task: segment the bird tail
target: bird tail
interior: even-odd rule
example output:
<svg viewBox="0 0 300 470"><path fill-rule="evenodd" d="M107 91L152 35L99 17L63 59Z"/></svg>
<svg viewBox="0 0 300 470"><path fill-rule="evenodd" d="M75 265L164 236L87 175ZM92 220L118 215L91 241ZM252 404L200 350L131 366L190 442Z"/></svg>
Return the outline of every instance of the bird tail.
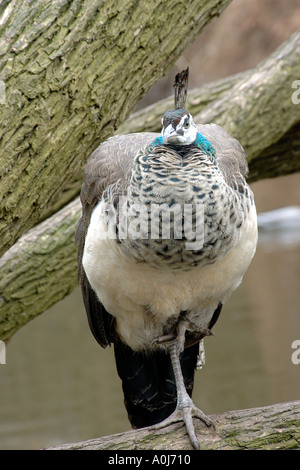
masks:
<svg viewBox="0 0 300 470"><path fill-rule="evenodd" d="M166 418L175 410L177 399L175 380L169 353L163 350L159 350L149 353L135 352L119 341L114 344L116 362L118 373L122 381L122 385L124 394L124 400L128 415L129 420L133 428L139 428L149 426L161 422ZM186 389L191 397L194 381L194 374L197 362L197 358L199 350L199 344L195 344L182 352L180 359Z"/></svg>

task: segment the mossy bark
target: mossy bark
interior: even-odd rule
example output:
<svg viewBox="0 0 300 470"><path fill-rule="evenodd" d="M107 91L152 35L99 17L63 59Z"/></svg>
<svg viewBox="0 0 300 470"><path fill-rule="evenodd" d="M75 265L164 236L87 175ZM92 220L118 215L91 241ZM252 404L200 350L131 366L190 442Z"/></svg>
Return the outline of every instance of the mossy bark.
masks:
<svg viewBox="0 0 300 470"><path fill-rule="evenodd" d="M300 449L300 401L297 401L244 410L232 411L210 417L215 421L216 430L209 429L197 419L194 421L201 450L283 450ZM150 428L135 430L78 443L66 444L51 448L48 450L113 450L117 451L124 450L162 450L167 451L182 450L191 450L191 446L183 423L179 423L154 431Z"/></svg>
<svg viewBox="0 0 300 470"><path fill-rule="evenodd" d="M0 280L0 338L6 341L20 328L32 319L69 294L77 284L77 266L76 249L74 245L74 234L80 212L80 203L78 199L59 212L22 236L18 241L0 260L0 269L1 273Z"/></svg>
<svg viewBox="0 0 300 470"><path fill-rule="evenodd" d="M220 14L231 0L190 0L188 9L183 2L168 0L167 4L158 0L146 1L124 0L55 0L50 2L17 0L13 2L5 1L0 4L0 79L5 85L5 103L0 105L0 174L1 178L0 201L0 254L4 253L23 233L34 225L52 205L68 182L77 174L92 151L115 130L145 93L168 69L211 19Z"/></svg>

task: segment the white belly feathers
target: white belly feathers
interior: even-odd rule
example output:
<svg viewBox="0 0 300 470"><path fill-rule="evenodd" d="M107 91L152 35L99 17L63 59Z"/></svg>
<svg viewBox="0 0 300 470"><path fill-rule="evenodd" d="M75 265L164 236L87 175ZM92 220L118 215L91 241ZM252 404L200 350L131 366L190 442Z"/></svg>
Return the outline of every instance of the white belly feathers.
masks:
<svg viewBox="0 0 300 470"><path fill-rule="evenodd" d="M220 260L210 265L194 267L184 272L152 267L145 263L138 263L127 257L120 248L116 240L105 236L105 225L101 216L103 212L102 201L93 210L86 238L83 259L83 266L92 287L105 308L116 320L116 329L122 340L134 350L138 350L151 347L153 339L163 334L164 328L183 311L187 311L190 319L202 327L207 327L214 311L220 302L226 301L234 289L238 287L255 251L257 239L257 230L256 213L254 203L251 209L241 231L239 239L234 247Z"/></svg>

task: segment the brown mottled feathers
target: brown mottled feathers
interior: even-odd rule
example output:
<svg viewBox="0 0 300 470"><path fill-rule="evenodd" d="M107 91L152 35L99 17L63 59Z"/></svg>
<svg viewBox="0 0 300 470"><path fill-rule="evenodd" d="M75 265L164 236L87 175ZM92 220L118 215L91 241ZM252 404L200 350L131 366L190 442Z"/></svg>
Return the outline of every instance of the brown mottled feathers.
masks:
<svg viewBox="0 0 300 470"><path fill-rule="evenodd" d="M91 329L97 341L104 347L113 342L113 318L104 308L97 298L88 281L82 266L82 258L86 234L89 224L92 211L101 198L103 191L110 185L118 181L125 183L133 165L133 161L139 149L152 142L160 134L152 133L140 133L114 136L103 143L93 152L86 165L81 192L82 215L77 228L75 240L78 247L78 272L87 314ZM248 169L244 151L238 141L230 136L224 129L215 124L197 125L199 132L210 141L215 149L217 161L226 181L230 186L235 187L246 176Z"/></svg>

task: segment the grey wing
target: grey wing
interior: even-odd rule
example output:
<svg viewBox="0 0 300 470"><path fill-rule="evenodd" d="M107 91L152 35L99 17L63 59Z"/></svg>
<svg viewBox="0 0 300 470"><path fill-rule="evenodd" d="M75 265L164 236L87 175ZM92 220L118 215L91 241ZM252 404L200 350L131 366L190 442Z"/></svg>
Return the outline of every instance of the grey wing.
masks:
<svg viewBox="0 0 300 470"><path fill-rule="evenodd" d="M197 125L198 131L211 142L216 151L216 156L219 167L223 174L225 179L229 185L235 188L239 183L243 184L248 172L248 166L244 149L238 141L238 140L229 135L223 128L215 124L208 124L206 125Z"/></svg>
<svg viewBox="0 0 300 470"><path fill-rule="evenodd" d="M152 142L159 134L151 133L142 133L138 134L132 134L115 136L102 143L93 153L86 164L80 196L82 207L82 215L79 221L76 232L75 240L78 250L78 277L82 292L83 299L91 331L98 342L103 348L113 342L114 334L114 319L105 309L97 297L88 280L82 264L82 258L84 249L85 239L93 209L100 200L103 192L112 184L118 181L125 182L132 169L134 159L139 149L144 146Z"/></svg>

